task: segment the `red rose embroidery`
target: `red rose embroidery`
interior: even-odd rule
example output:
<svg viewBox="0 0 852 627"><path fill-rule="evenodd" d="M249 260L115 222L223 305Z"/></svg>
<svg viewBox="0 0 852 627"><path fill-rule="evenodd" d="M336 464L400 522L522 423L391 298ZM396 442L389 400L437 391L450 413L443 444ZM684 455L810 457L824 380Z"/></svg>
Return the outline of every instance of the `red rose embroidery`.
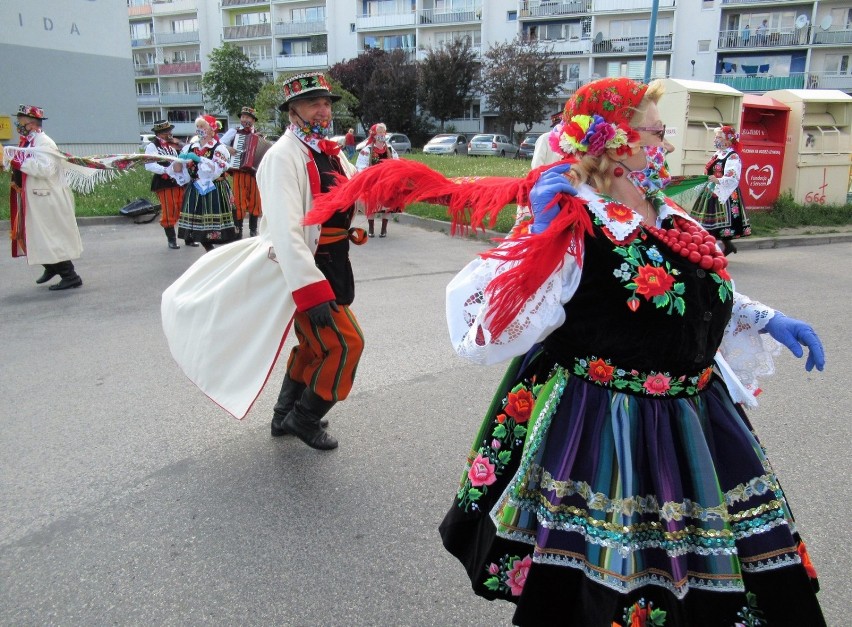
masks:
<svg viewBox="0 0 852 627"><path fill-rule="evenodd" d="M588 375L594 381L600 383L608 383L613 379L614 366L609 365L602 359L599 358L589 364Z"/></svg>
<svg viewBox="0 0 852 627"><path fill-rule="evenodd" d="M516 393L509 392L508 401L505 412L515 420L518 424L527 422L530 417L533 405L533 401L532 394L527 390L522 388Z"/></svg>
<svg viewBox="0 0 852 627"><path fill-rule="evenodd" d="M664 294L671 289L674 282L674 277L667 273L664 268L645 265L638 269L638 276L634 279L637 286L636 293L645 296L646 300L650 300L654 297Z"/></svg>
<svg viewBox="0 0 852 627"><path fill-rule="evenodd" d="M671 388L670 383L671 377L664 376L663 374L649 374L643 386L650 395L661 395L666 393Z"/></svg>
<svg viewBox="0 0 852 627"><path fill-rule="evenodd" d="M619 203L616 203L607 203L605 207L606 213L608 218L616 222L623 223L629 222L633 216L633 212L626 206Z"/></svg>

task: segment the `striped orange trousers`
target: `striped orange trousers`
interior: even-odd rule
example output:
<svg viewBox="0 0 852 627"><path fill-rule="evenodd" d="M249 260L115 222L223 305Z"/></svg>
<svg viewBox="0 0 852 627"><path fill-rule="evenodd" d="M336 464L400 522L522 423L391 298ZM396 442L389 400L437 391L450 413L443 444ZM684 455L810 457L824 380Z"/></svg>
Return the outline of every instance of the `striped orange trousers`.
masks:
<svg viewBox="0 0 852 627"><path fill-rule="evenodd" d="M354 380L355 374L364 346L363 333L351 309L345 305L338 305L339 312L332 311L333 325L326 327L316 327L305 312L297 312L294 317L293 324L299 344L292 349L287 364L287 374L292 380L306 384L315 394L327 401L343 401L350 393Z"/></svg>
<svg viewBox="0 0 852 627"><path fill-rule="evenodd" d="M180 187L172 187L158 190L155 192L161 204L161 214L160 225L165 228L174 227L178 221L181 209L184 193L184 188Z"/></svg>
<svg viewBox="0 0 852 627"><path fill-rule="evenodd" d="M242 221L246 215L258 216L262 215L260 196L255 176L251 173L242 171L232 171L233 178L232 191L234 200L235 216L236 221Z"/></svg>

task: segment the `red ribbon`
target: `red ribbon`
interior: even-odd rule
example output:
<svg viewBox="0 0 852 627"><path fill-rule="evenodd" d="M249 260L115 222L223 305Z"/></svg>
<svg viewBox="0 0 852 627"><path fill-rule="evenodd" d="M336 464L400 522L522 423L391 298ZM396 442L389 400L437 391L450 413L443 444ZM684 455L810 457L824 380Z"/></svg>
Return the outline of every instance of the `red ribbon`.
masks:
<svg viewBox="0 0 852 627"><path fill-rule="evenodd" d="M323 139L318 142L318 146L321 152L327 155L333 156L337 156L340 152L341 149L337 142L326 139Z"/></svg>

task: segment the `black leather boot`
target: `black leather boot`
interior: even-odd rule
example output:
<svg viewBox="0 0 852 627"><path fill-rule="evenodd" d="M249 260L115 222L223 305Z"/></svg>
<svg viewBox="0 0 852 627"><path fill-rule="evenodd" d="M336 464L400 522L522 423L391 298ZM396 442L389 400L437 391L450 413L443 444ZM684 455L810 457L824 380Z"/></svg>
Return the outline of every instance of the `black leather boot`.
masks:
<svg viewBox="0 0 852 627"><path fill-rule="evenodd" d="M254 237L258 235L257 231L258 221L258 216L250 215L249 218L249 232L250 230L249 236Z"/></svg>
<svg viewBox="0 0 852 627"><path fill-rule="evenodd" d="M177 243L177 239L174 227L164 227L164 230L167 237L168 243L168 247L171 249L179 249L180 247Z"/></svg>
<svg viewBox="0 0 852 627"><path fill-rule="evenodd" d="M327 401L316 395L310 388L306 388L289 413L280 424L283 430L297 437L310 447L320 450L330 450L338 447L338 441L320 425L322 419L334 405L335 401Z"/></svg>
<svg viewBox="0 0 852 627"><path fill-rule="evenodd" d="M368 236L371 238L375 236L374 232L374 228L375 220L373 219L368 219Z"/></svg>
<svg viewBox="0 0 852 627"><path fill-rule="evenodd" d="M272 437L277 437L289 434L282 426L283 421L293 408L296 402L301 396L306 387L303 383L295 381L285 374L279 394L278 399L273 409L273 416L271 424L271 433Z"/></svg>
<svg viewBox="0 0 852 627"><path fill-rule="evenodd" d="M54 265L61 277L61 281L58 283L49 287L49 290L56 291L80 287L83 283L81 278L76 272L72 262L69 260Z"/></svg>
<svg viewBox="0 0 852 627"><path fill-rule="evenodd" d="M235 239L242 239L243 231L243 220L237 220L235 213L234 214Z"/></svg>
<svg viewBox="0 0 852 627"><path fill-rule="evenodd" d="M42 284L48 281L59 274L57 267L58 264L43 264L44 268L43 274L36 280L36 284Z"/></svg>

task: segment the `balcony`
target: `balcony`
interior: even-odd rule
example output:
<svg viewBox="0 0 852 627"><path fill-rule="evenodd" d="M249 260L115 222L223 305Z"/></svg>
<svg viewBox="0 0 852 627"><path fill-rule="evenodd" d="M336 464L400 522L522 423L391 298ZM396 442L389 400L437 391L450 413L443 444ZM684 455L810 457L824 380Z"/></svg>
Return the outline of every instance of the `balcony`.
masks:
<svg viewBox="0 0 852 627"><path fill-rule="evenodd" d="M841 30L815 31L813 44L832 45L845 45L852 44L852 29L845 29Z"/></svg>
<svg viewBox="0 0 852 627"><path fill-rule="evenodd" d="M589 54L592 50L592 39L585 39L573 38L567 40L563 39L557 40L538 40L539 47L551 49L554 54Z"/></svg>
<svg viewBox="0 0 852 627"><path fill-rule="evenodd" d="M421 61L425 60L429 56L430 50L426 48L418 48L416 55L416 60ZM471 45L470 49L475 59L479 60L481 57L481 45ZM435 49L439 49L441 46L433 46Z"/></svg>
<svg viewBox="0 0 852 627"><path fill-rule="evenodd" d="M196 14L198 6L197 0L155 0L152 5L153 11L153 15L157 16L162 15L168 15L186 13Z"/></svg>
<svg viewBox="0 0 852 627"><path fill-rule="evenodd" d="M264 24L258 24L235 26L227 26L223 28L223 38L226 40L236 40L256 38L270 37L272 33L272 25L268 23Z"/></svg>
<svg viewBox="0 0 852 627"><path fill-rule="evenodd" d="M160 94L159 102L163 105L203 105L203 96L202 92L190 92L186 93L176 92L164 92Z"/></svg>
<svg viewBox="0 0 852 627"><path fill-rule="evenodd" d="M807 45L810 37L811 26L799 29L768 29L765 34L758 34L753 30L745 37L742 30L732 30L720 31L717 44L719 50L764 48L771 47L783 47Z"/></svg>
<svg viewBox="0 0 852 627"><path fill-rule="evenodd" d="M160 103L160 98L159 94L137 94L136 98L138 106L158 106Z"/></svg>
<svg viewBox="0 0 852 627"><path fill-rule="evenodd" d="M852 90L852 74L842 74L835 72L809 72L807 75L807 89L834 89L848 92Z"/></svg>
<svg viewBox="0 0 852 627"><path fill-rule="evenodd" d="M141 47L154 46L154 41L153 36L150 37L137 39L131 39L131 47L136 48Z"/></svg>
<svg viewBox="0 0 852 627"><path fill-rule="evenodd" d="M625 37L609 39L605 39L597 43L592 43L592 52L597 53L646 53L648 48L649 38L642 36L636 37ZM654 46L654 52L671 51L672 47L672 34L660 35L655 37Z"/></svg>
<svg viewBox="0 0 852 627"><path fill-rule="evenodd" d="M541 17L566 15L591 12L592 0L575 0L559 2L542 2L539 0L528 0L520 2L520 9L519 18L532 17Z"/></svg>
<svg viewBox="0 0 852 627"><path fill-rule="evenodd" d="M240 7L256 5L268 5L268 0L221 0L221 8L236 7Z"/></svg>
<svg viewBox="0 0 852 627"><path fill-rule="evenodd" d="M314 20L316 21L296 22L279 22L274 25L273 33L277 36L310 35L315 34L322 34L327 32L326 20Z"/></svg>
<svg viewBox="0 0 852 627"><path fill-rule="evenodd" d="M255 68L261 71L267 72L271 72L274 68L275 62L273 58L269 57L249 57L250 61L253 63Z"/></svg>
<svg viewBox="0 0 852 627"><path fill-rule="evenodd" d="M418 12L418 21L420 25L436 25L459 24L474 22L479 22L481 19L481 3L471 3L466 9L454 9L450 10L442 9L423 9Z"/></svg>
<svg viewBox="0 0 852 627"><path fill-rule="evenodd" d="M199 31L192 31L194 32L172 33L153 33L154 41L156 45L168 45L190 43L200 43Z"/></svg>
<svg viewBox="0 0 852 627"><path fill-rule="evenodd" d="M641 11L651 11L653 2L651 0L592 0L592 7L595 12L618 12L623 13ZM669 8L674 9L677 0L659 0L659 8L664 9Z"/></svg>
<svg viewBox="0 0 852 627"><path fill-rule="evenodd" d="M157 73L162 76L186 74L201 74L201 61L196 61L194 62L165 63L157 66Z"/></svg>
<svg viewBox="0 0 852 627"><path fill-rule="evenodd" d="M792 0L722 0L722 5L726 6L735 5L744 5L767 4L787 5L794 4L802 4L802 1Z"/></svg>
<svg viewBox="0 0 852 627"><path fill-rule="evenodd" d="M134 64L134 75L137 77L151 77L156 76L157 70L157 65L152 63L144 64L140 63L138 64Z"/></svg>
<svg viewBox="0 0 852 627"><path fill-rule="evenodd" d="M356 17L356 30L377 29L384 29L394 27L413 27L416 23L416 13L412 11L406 13L374 15L367 16L361 15Z"/></svg>
<svg viewBox="0 0 852 627"><path fill-rule="evenodd" d="M318 53L316 54L294 55L280 55L276 57L275 69L281 71L285 71L293 69L314 68L328 68L328 57L327 53Z"/></svg>
<svg viewBox="0 0 852 627"><path fill-rule="evenodd" d="M128 6L128 15L130 18L137 17L147 16L152 14L152 8L150 2L149 3L133 6Z"/></svg>
<svg viewBox="0 0 852 627"><path fill-rule="evenodd" d="M727 85L744 92L764 92L772 90L785 89L804 89L806 73L795 73L788 76L757 75L753 74L744 76L727 74L717 74L714 80L718 83Z"/></svg>

